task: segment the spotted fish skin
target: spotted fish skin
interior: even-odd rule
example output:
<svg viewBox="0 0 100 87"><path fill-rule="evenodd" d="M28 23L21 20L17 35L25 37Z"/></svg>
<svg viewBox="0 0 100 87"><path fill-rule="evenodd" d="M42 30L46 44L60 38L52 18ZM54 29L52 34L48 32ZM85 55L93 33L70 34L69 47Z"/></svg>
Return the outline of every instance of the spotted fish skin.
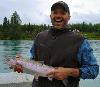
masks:
<svg viewBox="0 0 100 87"><path fill-rule="evenodd" d="M55 69L54 68L50 66L48 66L44 64L40 63L36 61L32 61L24 59L20 59L16 60L17 59L13 60L15 59L10 59L8 62L8 64L12 65L16 65L17 63L23 66L23 67L28 69L34 72L39 74L41 76L46 77L46 74L51 71Z"/></svg>

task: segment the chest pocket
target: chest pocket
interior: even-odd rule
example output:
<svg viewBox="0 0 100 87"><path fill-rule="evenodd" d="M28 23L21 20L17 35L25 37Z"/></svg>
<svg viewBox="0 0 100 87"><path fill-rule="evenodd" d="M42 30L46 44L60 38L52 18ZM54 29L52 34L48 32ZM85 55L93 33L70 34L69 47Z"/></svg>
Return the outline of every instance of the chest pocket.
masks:
<svg viewBox="0 0 100 87"><path fill-rule="evenodd" d="M44 61L44 64L49 65L50 54L50 50L48 46L42 43L39 43L37 49L38 61Z"/></svg>

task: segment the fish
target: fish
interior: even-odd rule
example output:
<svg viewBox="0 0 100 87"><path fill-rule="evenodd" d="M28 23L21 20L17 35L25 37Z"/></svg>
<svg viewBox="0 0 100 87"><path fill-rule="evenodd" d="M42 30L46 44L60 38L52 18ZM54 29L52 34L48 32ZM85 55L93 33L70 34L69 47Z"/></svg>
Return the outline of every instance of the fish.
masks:
<svg viewBox="0 0 100 87"><path fill-rule="evenodd" d="M38 73L38 75L44 77L48 77L46 76L47 74L48 73L54 70L55 68L51 66L49 66L39 62L40 61L30 60L24 58L20 58L16 57L16 59L10 59L8 62L9 65L11 66L15 66L16 64L20 64L21 65L25 68L33 72L34 73Z"/></svg>

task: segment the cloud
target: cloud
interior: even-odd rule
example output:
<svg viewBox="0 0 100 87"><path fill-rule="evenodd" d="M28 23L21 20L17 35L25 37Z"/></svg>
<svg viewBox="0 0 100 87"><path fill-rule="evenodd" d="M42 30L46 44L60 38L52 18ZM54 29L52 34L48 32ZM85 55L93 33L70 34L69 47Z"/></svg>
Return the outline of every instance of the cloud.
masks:
<svg viewBox="0 0 100 87"><path fill-rule="evenodd" d="M50 17L49 19L50 12L50 8L54 2L59 1L57 0L4 0L0 1L0 23L2 23L3 19L5 16L9 18L10 18L13 12L16 11L17 11L20 17L23 22L23 24L25 23L29 23L29 22L33 24L50 24ZM85 22L100 23L100 15L99 17L100 13L100 4L99 6L100 1L98 0L80 0L82 1L78 0L62 0L66 2L67 2L70 8L71 12L71 17L72 15L70 22L70 23L74 23L78 22L79 23L85 21Z"/></svg>
<svg viewBox="0 0 100 87"><path fill-rule="evenodd" d="M88 13L89 14L81 13L79 15L76 11L76 13L74 12L72 17L70 21L70 23L82 23L83 21L87 23L91 23L89 22L94 23L100 23L100 13L96 14L92 12Z"/></svg>

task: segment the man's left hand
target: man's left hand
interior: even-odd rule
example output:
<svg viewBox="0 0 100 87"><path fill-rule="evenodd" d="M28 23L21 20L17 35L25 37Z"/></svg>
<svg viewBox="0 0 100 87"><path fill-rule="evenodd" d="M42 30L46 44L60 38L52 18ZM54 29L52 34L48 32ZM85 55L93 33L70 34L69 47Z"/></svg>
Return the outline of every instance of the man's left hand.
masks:
<svg viewBox="0 0 100 87"><path fill-rule="evenodd" d="M62 80L68 77L69 76L70 68L67 68L59 67L54 70L48 73L47 76L50 77L54 78L58 80Z"/></svg>

